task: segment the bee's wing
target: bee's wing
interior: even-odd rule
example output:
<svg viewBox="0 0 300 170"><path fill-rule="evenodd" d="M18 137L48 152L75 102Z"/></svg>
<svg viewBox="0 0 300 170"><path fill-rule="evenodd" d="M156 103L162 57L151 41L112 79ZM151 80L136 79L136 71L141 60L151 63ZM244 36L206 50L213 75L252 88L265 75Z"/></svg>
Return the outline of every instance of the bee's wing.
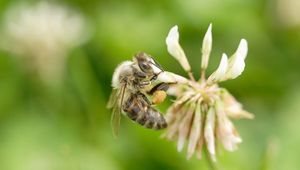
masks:
<svg viewBox="0 0 300 170"><path fill-rule="evenodd" d="M112 109L111 123L113 134L114 137L117 138L119 131L121 116L122 108L124 97L126 86L126 84L122 85L124 86L121 86L120 90L116 91L111 94L116 96L111 96L112 100L111 98L112 101L109 101L108 105L112 103L109 102L112 102L113 106L112 105L113 111Z"/></svg>
<svg viewBox="0 0 300 170"><path fill-rule="evenodd" d="M118 90L117 89L113 89L111 94L109 98L109 100L106 107L109 109L113 108L115 105L117 101L118 97L117 94L118 96Z"/></svg>
<svg viewBox="0 0 300 170"><path fill-rule="evenodd" d="M112 113L111 118L111 122L112 130L114 138L118 138L117 137L119 133L119 129L121 117L121 113L119 108L118 107L114 107Z"/></svg>

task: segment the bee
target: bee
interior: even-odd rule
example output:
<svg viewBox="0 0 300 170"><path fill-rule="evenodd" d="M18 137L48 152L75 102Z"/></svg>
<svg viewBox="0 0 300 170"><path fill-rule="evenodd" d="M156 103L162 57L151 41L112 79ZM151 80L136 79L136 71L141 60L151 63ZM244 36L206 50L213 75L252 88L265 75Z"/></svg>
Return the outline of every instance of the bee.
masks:
<svg viewBox="0 0 300 170"><path fill-rule="evenodd" d="M153 107L153 106L162 102L166 97L166 92L169 87L167 83L157 83L156 80L158 75L164 71L158 63L149 55L145 53L138 53L133 57L133 61L126 61L120 64L115 70L112 80L112 84L113 90L108 103L108 108L112 109L112 113L111 120L113 131L114 136L118 136L119 127L120 125L121 113L125 114L130 119L147 128L156 130L166 128L167 124L165 119L161 113ZM152 96L152 102L148 99L147 95Z"/></svg>

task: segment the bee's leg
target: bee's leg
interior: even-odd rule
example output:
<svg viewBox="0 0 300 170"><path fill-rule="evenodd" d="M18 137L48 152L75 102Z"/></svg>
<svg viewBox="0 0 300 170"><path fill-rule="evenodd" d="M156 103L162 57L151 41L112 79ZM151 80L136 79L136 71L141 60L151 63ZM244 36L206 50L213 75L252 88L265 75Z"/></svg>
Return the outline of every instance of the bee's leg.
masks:
<svg viewBox="0 0 300 170"><path fill-rule="evenodd" d="M154 92L157 91L167 91L169 87L169 84L167 83L160 83L158 84L151 89L148 93L148 94L153 95Z"/></svg>
<svg viewBox="0 0 300 170"><path fill-rule="evenodd" d="M167 91L169 87L169 84L167 83L161 83L161 85L160 83L158 87L157 85L157 90Z"/></svg>
<svg viewBox="0 0 300 170"><path fill-rule="evenodd" d="M148 104L146 105L151 105L151 103L147 97L146 96L146 95L140 92L138 92L137 95L138 95L144 100L141 100L145 102L144 103Z"/></svg>
<svg viewBox="0 0 300 170"><path fill-rule="evenodd" d="M134 81L135 85L139 88L142 88L146 86L151 84L151 81L147 80L144 80L147 78L147 74L133 67L132 70L133 68L133 73L135 78Z"/></svg>
<svg viewBox="0 0 300 170"><path fill-rule="evenodd" d="M168 83L160 83L155 86L148 92L147 93L153 96L152 100L152 104L150 105L155 105L160 103L164 101L167 95L166 93L167 89L168 91L169 85Z"/></svg>
<svg viewBox="0 0 300 170"><path fill-rule="evenodd" d="M146 80L147 81L139 81L138 84L139 88L142 88L151 84L151 82Z"/></svg>
<svg viewBox="0 0 300 170"><path fill-rule="evenodd" d="M155 75L151 77L150 81L155 81L157 79L158 75Z"/></svg>

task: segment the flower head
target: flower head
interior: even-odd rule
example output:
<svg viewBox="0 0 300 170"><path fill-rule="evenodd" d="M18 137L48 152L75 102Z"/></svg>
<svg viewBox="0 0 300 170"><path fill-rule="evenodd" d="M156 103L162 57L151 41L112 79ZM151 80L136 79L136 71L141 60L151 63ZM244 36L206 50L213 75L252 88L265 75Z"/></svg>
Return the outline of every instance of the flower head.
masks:
<svg viewBox="0 0 300 170"><path fill-rule="evenodd" d="M176 97L175 102L171 105L167 111L166 118L169 125L166 132L163 136L170 140L178 140L177 148L179 152L183 150L186 142L187 144L187 158L191 158L195 153L200 160L202 154L203 146L207 150L212 160L216 162L216 143L220 142L227 151L234 151L242 141L242 140L230 119L231 118L245 118L252 119L253 115L247 111L243 110L242 106L225 88L219 87L218 83L227 80L236 78L243 72L245 65L244 61L247 54L247 41L242 39L235 53L228 59L227 55L223 52L219 66L208 78L204 77L197 81L186 79L173 73L166 72L157 78L163 80L161 81L176 82L178 84L173 85L167 93ZM202 56L201 75L206 75L202 73L206 70L212 45L211 28L211 24L204 38L202 49ZM181 53L184 54L183 50ZM169 49L170 54L172 54ZM168 35L167 42L169 37Z"/></svg>

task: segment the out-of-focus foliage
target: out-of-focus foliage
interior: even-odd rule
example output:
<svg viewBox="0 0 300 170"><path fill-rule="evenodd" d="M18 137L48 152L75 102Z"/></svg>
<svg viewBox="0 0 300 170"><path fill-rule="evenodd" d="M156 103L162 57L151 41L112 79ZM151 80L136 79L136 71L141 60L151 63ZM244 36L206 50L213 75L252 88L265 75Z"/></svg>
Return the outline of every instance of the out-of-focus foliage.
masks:
<svg viewBox="0 0 300 170"><path fill-rule="evenodd" d="M154 56L165 69L184 75L184 72L176 61L167 54L165 39L170 28L177 24L181 33L180 41L192 66L194 74L199 78L201 41L210 22L213 22L213 51L210 60L212 66L217 65L223 51L232 55L241 38L248 39L249 49L244 74L234 81L230 81L222 84L241 101L246 109L255 114L255 119L235 122L243 141L238 150L232 153L219 149L218 162L222 168L230 170L239 169L251 170L256 169L299 169L300 148L299 143L300 137L297 131L300 127L299 120L300 104L299 94L300 72L300 22L294 17L300 9L298 0L178 0L146 1L130 0L125 1L107 0L60 0L53 3L73 9L86 18L90 39L84 44L68 52L62 82L55 86L49 85L25 67L22 57L0 49L0 169L25 170L81 169L86 170L149 169L208 169L206 161L193 159L186 161L184 153L177 153L175 144L159 138L161 132L147 130L133 123L126 117L122 118L120 135L118 140L113 139L110 126L110 112L105 107L111 90L110 81L114 68L122 61L131 59L133 54L139 51L144 51ZM28 3L33 6L37 1L5 0L0 2L0 44L5 42L1 41L6 13L10 8L21 3ZM160 107L163 112L171 101L167 101ZM209 73L216 68L208 67Z"/></svg>

